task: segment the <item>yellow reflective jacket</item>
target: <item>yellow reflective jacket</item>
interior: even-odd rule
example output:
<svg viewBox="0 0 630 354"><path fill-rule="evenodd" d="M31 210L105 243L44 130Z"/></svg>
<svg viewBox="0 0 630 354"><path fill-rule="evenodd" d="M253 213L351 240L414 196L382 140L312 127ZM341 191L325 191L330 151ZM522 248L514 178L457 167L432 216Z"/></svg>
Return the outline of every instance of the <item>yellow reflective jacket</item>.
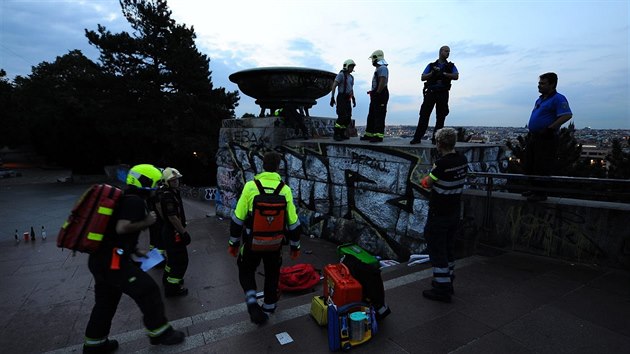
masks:
<svg viewBox="0 0 630 354"><path fill-rule="evenodd" d="M234 245L239 244L242 228L247 226L246 222L252 213L254 197L260 194L260 193L253 180L247 182L244 186L240 197L232 214L232 220L230 232L230 245ZM286 184L279 193L285 197L287 203L286 212L286 220L288 233L287 235L290 241L291 246L299 247L299 239L300 223L293 200L291 188ZM281 181L281 176L275 172L262 172L253 178L259 180L263 187L275 189ZM246 233L249 234L251 230L245 229Z"/></svg>

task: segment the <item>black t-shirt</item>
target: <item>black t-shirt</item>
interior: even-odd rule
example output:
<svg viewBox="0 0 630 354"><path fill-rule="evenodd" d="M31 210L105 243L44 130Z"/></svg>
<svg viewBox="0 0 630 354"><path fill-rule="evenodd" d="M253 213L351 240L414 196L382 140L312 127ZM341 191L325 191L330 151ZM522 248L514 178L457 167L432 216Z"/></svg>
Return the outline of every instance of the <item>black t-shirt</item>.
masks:
<svg viewBox="0 0 630 354"><path fill-rule="evenodd" d="M457 213L460 208L460 202L463 189L468 168L468 162L465 156L455 152L440 157L435 163L431 171L431 175L435 177L429 200L429 204L430 212L436 212L440 214L448 214Z"/></svg>
<svg viewBox="0 0 630 354"><path fill-rule="evenodd" d="M123 248L125 257L131 254L135 251L141 231L125 234L117 234L116 229L116 225L119 220L128 220L133 223L143 220L148 213L148 210L144 198L128 190L127 189L117 203L107 228L101 247L94 253L90 255L90 265L94 267L108 269L111 259L113 248Z"/></svg>
<svg viewBox="0 0 630 354"><path fill-rule="evenodd" d="M125 193L118 202L109 224L106 236L110 250L113 247L123 248L127 252L131 252L135 250L141 231L125 234L117 234L116 230L116 225L119 220L128 220L132 223L141 221L148 215L148 209L145 200L140 196L125 191Z"/></svg>

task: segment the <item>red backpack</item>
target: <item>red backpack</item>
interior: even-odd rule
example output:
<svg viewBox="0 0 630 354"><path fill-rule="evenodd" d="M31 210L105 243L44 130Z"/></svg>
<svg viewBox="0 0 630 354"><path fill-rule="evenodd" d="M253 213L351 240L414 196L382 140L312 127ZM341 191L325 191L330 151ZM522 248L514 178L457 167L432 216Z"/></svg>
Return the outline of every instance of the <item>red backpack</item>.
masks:
<svg viewBox="0 0 630 354"><path fill-rule="evenodd" d="M107 184L95 184L85 191L74 206L69 217L62 226L57 237L57 246L61 248L66 248L75 251L86 253L94 253L100 246L102 242L115 206L123 193L121 189Z"/></svg>
<svg viewBox="0 0 630 354"><path fill-rule="evenodd" d="M312 289L318 284L321 278L320 274L315 269L312 264L298 264L291 266L282 267L280 270L279 286L279 290L289 292L294 292Z"/></svg>
<svg viewBox="0 0 630 354"><path fill-rule="evenodd" d="M252 221L251 233L252 237L251 250L259 252L276 251L280 249L285 235L285 217L287 204L285 196L280 194L280 192L284 186L284 182L280 182L278 186L274 189L272 193L267 193L259 180L254 180L260 194L254 197L252 209Z"/></svg>

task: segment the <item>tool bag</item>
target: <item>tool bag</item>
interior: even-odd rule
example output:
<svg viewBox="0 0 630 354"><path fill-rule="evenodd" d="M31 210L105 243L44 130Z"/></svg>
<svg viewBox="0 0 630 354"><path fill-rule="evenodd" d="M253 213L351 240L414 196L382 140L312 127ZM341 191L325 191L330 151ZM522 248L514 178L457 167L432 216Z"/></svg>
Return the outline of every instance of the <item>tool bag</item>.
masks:
<svg viewBox="0 0 630 354"><path fill-rule="evenodd" d="M85 191L75 204L71 211L70 215L62 226L57 237L57 247L64 248L85 253L93 253L98 250L102 242L110 220L112 216L117 202L123 194L123 191L117 187L106 184L95 184Z"/></svg>

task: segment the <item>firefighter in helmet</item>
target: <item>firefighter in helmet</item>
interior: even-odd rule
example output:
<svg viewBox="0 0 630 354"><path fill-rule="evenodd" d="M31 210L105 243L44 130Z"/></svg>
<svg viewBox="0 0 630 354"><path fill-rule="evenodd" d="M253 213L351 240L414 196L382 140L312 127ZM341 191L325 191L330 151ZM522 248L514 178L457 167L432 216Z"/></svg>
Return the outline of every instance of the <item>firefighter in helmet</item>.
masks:
<svg viewBox="0 0 630 354"><path fill-rule="evenodd" d="M351 58L343 62L343 68L337 75L332 84L330 106L337 106L336 111L338 118L335 123L333 137L335 141L339 141L349 139L346 133L347 128L350 124L352 115L352 107L356 107L356 101L353 90L354 80L352 73L354 70L356 64ZM337 100L335 102L335 91L338 86Z"/></svg>
<svg viewBox="0 0 630 354"><path fill-rule="evenodd" d="M131 255L143 256L144 252L138 250L137 245L140 232L156 222L155 212L147 212L146 201L155 190L162 173L151 164L141 164L132 167L128 173L126 181L127 187L116 206L100 248L89 256L88 267L94 278L94 286L95 302L85 332L83 353L107 353L115 351L118 347L118 341L108 339L112 321L122 295L125 294L131 297L139 307L143 315L143 322L147 330L151 344L174 345L184 341L185 334L172 328L165 315L165 310L159 288L151 276L144 272L132 259Z"/></svg>
<svg viewBox="0 0 630 354"><path fill-rule="evenodd" d="M186 218L180 192L180 180L183 176L177 169L170 167L166 167L162 173L162 184L157 193L157 207L158 213L162 221L162 238L166 252L167 258L162 280L164 285L164 292L166 297L184 296L188 294L188 289L183 286L184 278L189 262L187 246L191 241L191 237L186 230Z"/></svg>

